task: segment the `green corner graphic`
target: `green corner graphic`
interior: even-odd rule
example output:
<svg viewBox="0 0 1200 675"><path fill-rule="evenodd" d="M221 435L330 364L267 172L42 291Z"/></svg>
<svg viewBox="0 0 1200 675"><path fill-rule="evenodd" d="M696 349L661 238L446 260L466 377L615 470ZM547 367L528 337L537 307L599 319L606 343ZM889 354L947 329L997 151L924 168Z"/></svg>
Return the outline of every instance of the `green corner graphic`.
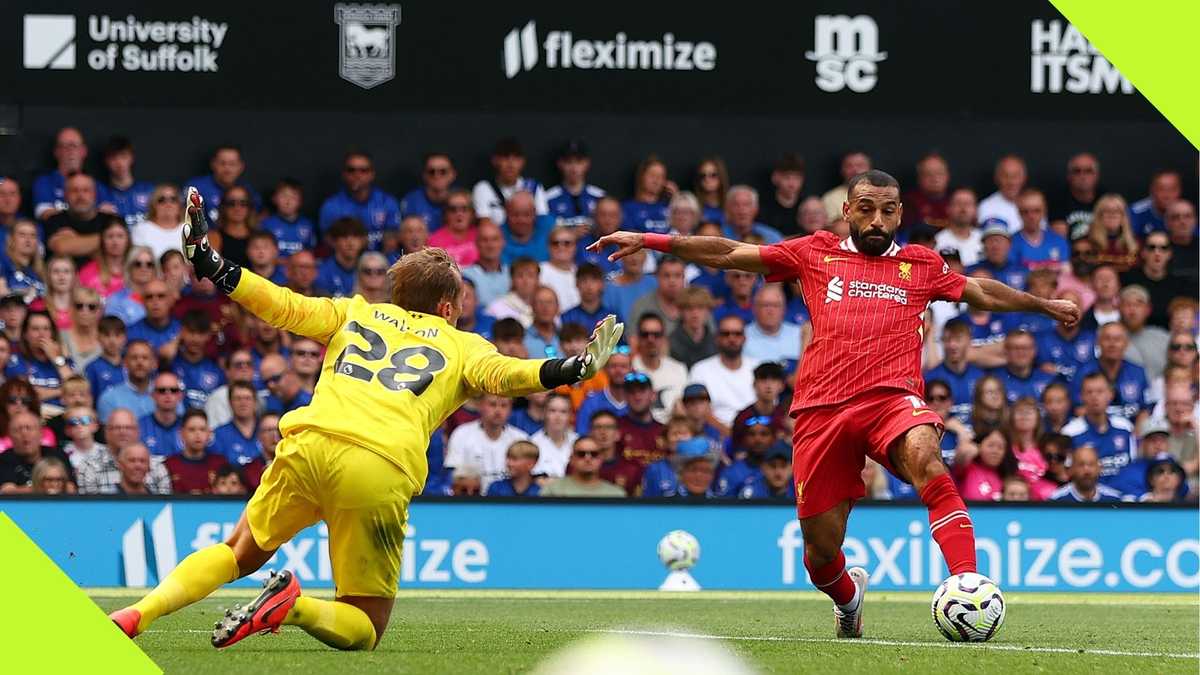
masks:
<svg viewBox="0 0 1200 675"><path fill-rule="evenodd" d="M1196 29L1200 24L1200 3L1195 0L1158 0L1146 3L1109 0L1050 0L1053 4L1195 147L1200 148L1200 98L1195 91L1196 73L1200 58L1196 51Z"/></svg>
<svg viewBox="0 0 1200 675"><path fill-rule="evenodd" d="M0 512L0 611L0 645L4 646L6 672L139 673L162 673L161 669L130 640L115 627L100 608L54 564L6 514Z"/></svg>

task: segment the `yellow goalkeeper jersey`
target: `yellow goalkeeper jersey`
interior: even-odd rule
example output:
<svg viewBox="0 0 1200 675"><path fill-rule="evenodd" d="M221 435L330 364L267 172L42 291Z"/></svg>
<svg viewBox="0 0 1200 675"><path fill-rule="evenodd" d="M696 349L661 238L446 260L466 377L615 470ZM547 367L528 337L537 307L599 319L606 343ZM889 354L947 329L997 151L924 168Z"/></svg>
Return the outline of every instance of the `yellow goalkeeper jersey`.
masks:
<svg viewBox="0 0 1200 675"><path fill-rule="evenodd" d="M441 317L409 311L392 304L371 304L361 297L332 299L308 297L281 287L243 268L239 284L230 297L264 320L281 329L312 338L328 347L311 404L284 414L279 428L284 436L306 428L346 439L389 459L414 480L419 491L428 474L426 451L433 431L467 399L485 392L516 397L543 390L538 376L543 360L517 359L500 355L492 344L480 336L453 328Z"/></svg>

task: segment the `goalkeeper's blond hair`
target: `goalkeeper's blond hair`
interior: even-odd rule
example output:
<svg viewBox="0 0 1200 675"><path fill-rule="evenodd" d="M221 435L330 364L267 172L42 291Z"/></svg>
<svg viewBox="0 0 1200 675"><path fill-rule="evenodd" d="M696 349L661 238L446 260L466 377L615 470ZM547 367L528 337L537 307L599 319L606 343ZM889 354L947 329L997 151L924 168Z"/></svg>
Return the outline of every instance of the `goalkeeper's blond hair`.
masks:
<svg viewBox="0 0 1200 675"><path fill-rule="evenodd" d="M445 250L437 247L429 247L402 256L387 272L392 284L391 297L392 303L411 311L437 315L439 304L445 300L457 306L462 285L461 274L458 266Z"/></svg>

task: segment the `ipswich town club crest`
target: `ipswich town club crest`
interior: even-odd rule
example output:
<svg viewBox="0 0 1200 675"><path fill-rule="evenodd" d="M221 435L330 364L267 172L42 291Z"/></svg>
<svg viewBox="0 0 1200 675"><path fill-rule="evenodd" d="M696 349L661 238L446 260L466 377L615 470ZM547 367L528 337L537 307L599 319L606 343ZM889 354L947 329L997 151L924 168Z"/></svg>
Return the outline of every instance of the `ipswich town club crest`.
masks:
<svg viewBox="0 0 1200 675"><path fill-rule="evenodd" d="M335 6L335 22L340 25L339 38L339 73L342 78L367 90L394 78L395 71L395 28L401 21L400 5L344 4L340 3Z"/></svg>

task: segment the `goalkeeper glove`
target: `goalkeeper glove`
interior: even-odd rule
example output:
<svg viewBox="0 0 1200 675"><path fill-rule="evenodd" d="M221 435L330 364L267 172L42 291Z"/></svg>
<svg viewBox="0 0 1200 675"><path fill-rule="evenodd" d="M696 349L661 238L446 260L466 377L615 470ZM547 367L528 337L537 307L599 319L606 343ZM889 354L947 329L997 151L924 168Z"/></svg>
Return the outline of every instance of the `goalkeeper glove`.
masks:
<svg viewBox="0 0 1200 675"><path fill-rule="evenodd" d="M183 225L183 251L187 260L191 263L198 277L211 280L218 289L227 294L232 293L240 281L241 267L236 264L226 260L210 246L208 235L208 223L204 210L203 199L195 187L189 187L186 204L186 214Z"/></svg>
<svg viewBox="0 0 1200 675"><path fill-rule="evenodd" d="M607 315L596 327L588 344L582 354L564 359L555 359L544 362L540 374L542 385L548 390L564 384L572 384L592 378L603 368L611 356L623 333L624 324L617 322L615 315Z"/></svg>

